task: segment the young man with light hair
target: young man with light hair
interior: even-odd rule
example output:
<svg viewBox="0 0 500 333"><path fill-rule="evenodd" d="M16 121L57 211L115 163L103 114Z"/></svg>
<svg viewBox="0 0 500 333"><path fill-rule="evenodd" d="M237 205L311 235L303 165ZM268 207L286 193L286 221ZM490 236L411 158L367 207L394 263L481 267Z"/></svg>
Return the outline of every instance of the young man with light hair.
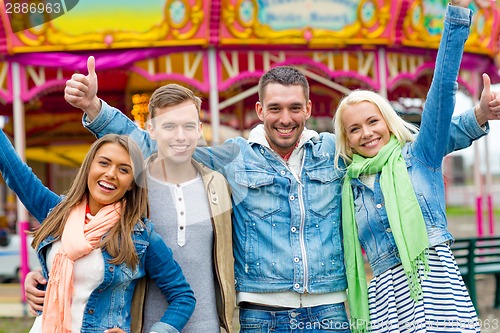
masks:
<svg viewBox="0 0 500 333"><path fill-rule="evenodd" d="M193 160L192 156L202 135L202 125L199 116L202 101L191 90L176 84L167 84L154 91L149 102L149 119L147 129L151 138L157 143L158 151L146 159L150 216L155 223L155 231L159 233L173 252L174 258L180 265L195 294L197 301L195 310L183 331L192 333L207 332L218 332L220 326L230 333L234 332L233 315L235 307L234 266L232 246L231 197L227 182L222 175ZM154 322L158 321L168 305L154 283L148 283L145 301L143 322L144 332L148 332ZM33 288L34 284L28 277L26 290L29 305L36 308L43 293ZM74 84L79 86L81 81L87 81L87 76L75 73L66 86L66 99ZM88 61L89 76L93 76L97 87L94 60L92 56ZM141 316L136 310L132 315ZM133 139L136 134L130 133Z"/></svg>

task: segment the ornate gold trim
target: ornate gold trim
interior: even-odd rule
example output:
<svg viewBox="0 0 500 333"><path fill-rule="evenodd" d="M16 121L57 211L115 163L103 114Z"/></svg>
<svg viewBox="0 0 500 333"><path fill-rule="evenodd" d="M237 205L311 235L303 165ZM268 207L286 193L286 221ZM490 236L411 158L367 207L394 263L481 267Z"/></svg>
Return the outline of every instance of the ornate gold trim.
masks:
<svg viewBox="0 0 500 333"><path fill-rule="evenodd" d="M381 6L376 1L370 0L362 0L358 6L357 10L358 20L352 24L343 28L342 31L333 31L326 29L315 29L309 26L304 27L300 29L287 29L279 31L274 30L267 24L262 24L257 20L258 8L256 0L251 0L256 9L251 23L246 23L239 17L239 9L244 0L238 0L235 6L228 0L224 0L222 4L222 21L229 32L235 39L245 40L248 45L259 41L251 41L252 39L273 40L279 40L280 43L303 43L322 44L321 39L328 39L335 38L339 39L354 38L358 38L357 43L362 38L367 38L371 39L380 37L387 28L390 18L390 0L385 0ZM363 6L368 3L372 3L376 11L373 18L368 21L363 21L361 14ZM223 40L231 40L231 37L224 37ZM330 39L327 43L331 43Z"/></svg>
<svg viewBox="0 0 500 333"><path fill-rule="evenodd" d="M16 33L17 38L25 45L19 45L14 47L14 51L23 50L27 47L42 47L49 50L54 48L63 49L76 49L89 46L89 44L97 48L98 46L109 47L115 43L123 43L118 47L134 47L143 45L144 42L148 42L165 45L176 45L175 41L188 40L192 38L199 30L205 16L202 6L203 0L196 0L195 5L189 5L186 0L167 0L164 12L164 17L162 21L155 25L145 32L115 31L111 30L91 33L75 36L66 34L64 31L56 29L50 21L43 25L42 29L38 28L34 28ZM168 12L168 6L174 1L181 1L186 7L186 18L180 23L173 22ZM187 31L183 31L190 23L192 25ZM173 38L167 39L170 33Z"/></svg>

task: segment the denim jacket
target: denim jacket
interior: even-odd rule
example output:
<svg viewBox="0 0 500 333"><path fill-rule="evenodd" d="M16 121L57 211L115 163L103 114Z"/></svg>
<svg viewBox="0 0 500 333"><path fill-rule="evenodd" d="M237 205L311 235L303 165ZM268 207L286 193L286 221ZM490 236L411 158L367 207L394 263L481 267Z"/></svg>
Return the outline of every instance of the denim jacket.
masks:
<svg viewBox="0 0 500 333"><path fill-rule="evenodd" d="M103 282L91 293L86 306L82 324L81 332L101 332L116 326L130 333L130 307L135 285L140 278L146 275L155 280L169 302L169 306L160 321L151 328L158 333L178 333L187 322L194 309L195 303L194 293L185 279L180 267L173 259L172 252L165 244L159 235L153 231L153 225L149 220L145 219L135 225L132 238L140 261L134 271L124 263L117 265L109 263L113 258L103 249L102 253L105 265ZM55 206L61 201L62 197L47 189L27 165L21 161L4 132L0 130L0 169L7 184L18 196L30 213L41 223ZM37 250L44 277L48 279L48 272L46 258L47 248L55 241L54 237L50 236L43 240Z"/></svg>
<svg viewBox="0 0 500 333"><path fill-rule="evenodd" d="M219 171L226 176L232 191L233 209L233 242L235 261L236 290L248 292L270 292L291 291L315 293L324 293L345 290L346 284L340 228L340 192L343 173L333 167L335 137L328 132L313 136L303 144L304 156L298 179L293 175L288 166L277 154L263 145L240 138L230 139L221 146L212 148L198 148L194 157L204 164ZM124 114L102 101L102 108L97 117L90 122L84 115L83 124L98 137L111 133L129 134L140 145L145 157L157 151L155 140L151 140L147 132L141 129ZM473 140L485 134L476 121L472 108L452 122L447 150L452 151L469 146Z"/></svg>
<svg viewBox="0 0 500 333"><path fill-rule="evenodd" d="M444 184L442 170L442 161L445 155L454 150L442 144L450 137L450 125L455 103L454 99L457 86L456 80L462 56L464 44L468 36L471 19L471 11L463 8L448 6L441 43L436 62L433 80L427 98L422 116L420 131L414 142L407 143L403 148L402 152L417 199L421 208L428 232L429 246L433 246L453 239L447 228ZM376 174L373 191L357 179L352 180L359 240L366 253L375 276L400 263L397 247L390 228L384 203L384 199L379 182L380 174ZM481 136L479 129L473 136ZM465 123L473 120L465 120L466 116L462 115Z"/></svg>

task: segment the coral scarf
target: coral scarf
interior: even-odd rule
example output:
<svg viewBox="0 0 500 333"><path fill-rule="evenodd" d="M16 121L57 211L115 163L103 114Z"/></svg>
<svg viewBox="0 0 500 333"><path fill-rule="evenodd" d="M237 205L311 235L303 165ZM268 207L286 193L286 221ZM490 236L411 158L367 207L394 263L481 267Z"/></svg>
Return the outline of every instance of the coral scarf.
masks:
<svg viewBox="0 0 500 333"><path fill-rule="evenodd" d="M54 258L51 270L49 274L48 284L43 309L43 332L66 333L71 333L71 308L73 289L73 272L74 262L78 259L88 254L100 243L102 236L112 228L120 218L121 202L106 206L99 210L96 216L86 223L86 212L87 200L85 199L72 209L67 219L61 239L62 244Z"/></svg>

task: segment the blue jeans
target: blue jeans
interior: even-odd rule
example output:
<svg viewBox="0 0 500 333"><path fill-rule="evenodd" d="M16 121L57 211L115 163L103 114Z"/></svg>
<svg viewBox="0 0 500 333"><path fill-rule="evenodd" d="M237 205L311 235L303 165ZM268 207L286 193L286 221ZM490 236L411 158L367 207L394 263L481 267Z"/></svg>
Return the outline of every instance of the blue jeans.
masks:
<svg viewBox="0 0 500 333"><path fill-rule="evenodd" d="M350 332L349 323L344 304L339 302L338 304L317 306L308 308L300 308L291 310L277 311L266 311L240 308L240 333L307 333L330 332Z"/></svg>

